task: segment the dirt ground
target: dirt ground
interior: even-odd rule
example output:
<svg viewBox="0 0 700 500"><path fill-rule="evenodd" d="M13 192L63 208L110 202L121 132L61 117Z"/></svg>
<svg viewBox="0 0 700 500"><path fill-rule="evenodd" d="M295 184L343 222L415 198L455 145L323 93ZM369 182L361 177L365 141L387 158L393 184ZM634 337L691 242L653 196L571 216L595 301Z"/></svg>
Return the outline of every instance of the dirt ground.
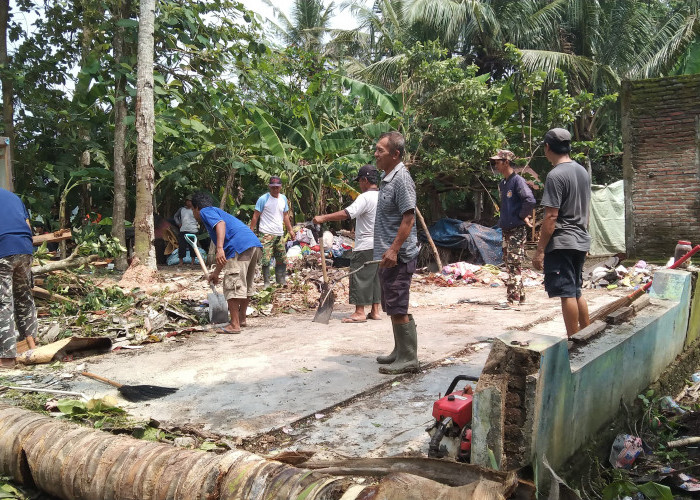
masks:
<svg viewBox="0 0 700 500"><path fill-rule="evenodd" d="M391 350L393 344L389 318L357 324L343 324L340 320L354 309L346 301L347 279L335 288L338 296L330 324L312 323L317 287L290 283L293 295L306 294L304 301L288 299L292 307L275 306L277 312L250 317L241 335L221 335L213 328L167 338L161 342L70 361L55 366L41 365L19 371L37 376L48 372L61 378L63 389L85 393L86 397L118 396L116 389L76 374L84 369L127 384L151 384L178 387L176 394L142 403L119 402L133 417L156 420L170 426L187 426L216 434L258 452L273 454L282 450L311 450L322 455L359 456L383 456L426 453L428 441L425 429L431 420L432 403L443 393L454 376L461 374L478 376L489 352L491 339L509 329L526 329L535 324L554 335L566 335L559 311L559 300L547 298L541 286L529 287L527 303L514 310L494 310L493 304L503 301L506 287L487 284L438 287L433 277L416 275L411 294L411 310L419 331L418 354L422 369L419 374L393 377L378 373L375 357ZM162 270L160 280L147 286L177 298L204 301L209 290L195 267ZM592 311L624 292L586 291Z"/></svg>

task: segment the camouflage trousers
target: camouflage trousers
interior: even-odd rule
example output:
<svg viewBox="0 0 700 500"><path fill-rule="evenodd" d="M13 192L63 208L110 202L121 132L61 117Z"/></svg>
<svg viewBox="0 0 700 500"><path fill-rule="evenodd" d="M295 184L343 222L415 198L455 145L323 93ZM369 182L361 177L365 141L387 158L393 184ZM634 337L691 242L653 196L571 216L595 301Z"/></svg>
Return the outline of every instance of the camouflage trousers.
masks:
<svg viewBox="0 0 700 500"><path fill-rule="evenodd" d="M0 258L0 358L16 358L16 348L17 336L22 339L28 336L35 337L37 329L37 316L32 291L33 283L31 269L32 255L21 254Z"/></svg>
<svg viewBox="0 0 700 500"><path fill-rule="evenodd" d="M270 267L271 258L274 256L277 265L286 265L286 250L283 236L279 236L261 233L260 240L263 246L262 261L262 267Z"/></svg>
<svg viewBox="0 0 700 500"><path fill-rule="evenodd" d="M518 226L518 227L503 231L503 258L508 276L506 283L507 300L516 303L525 301L525 293L522 278L522 264L525 258L525 244L527 236L527 226Z"/></svg>

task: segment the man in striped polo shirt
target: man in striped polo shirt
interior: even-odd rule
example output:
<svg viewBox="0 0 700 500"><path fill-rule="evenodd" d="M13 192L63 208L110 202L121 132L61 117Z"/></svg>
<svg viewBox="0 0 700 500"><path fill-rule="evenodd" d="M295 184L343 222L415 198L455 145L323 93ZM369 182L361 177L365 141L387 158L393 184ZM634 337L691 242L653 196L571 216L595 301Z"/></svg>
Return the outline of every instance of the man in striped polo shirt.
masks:
<svg viewBox="0 0 700 500"><path fill-rule="evenodd" d="M410 284L415 271L418 252L415 218L416 198L415 185L408 170L402 162L405 146L405 139L400 133L393 131L382 134L377 142L374 156L377 168L383 171L384 175L381 181L374 228L374 260L381 260L379 272L382 308L391 318L395 345L390 355L377 357L377 362L385 366L379 368L379 373L390 374L397 374L417 371L419 367L417 356L417 334L415 320L408 313Z"/></svg>

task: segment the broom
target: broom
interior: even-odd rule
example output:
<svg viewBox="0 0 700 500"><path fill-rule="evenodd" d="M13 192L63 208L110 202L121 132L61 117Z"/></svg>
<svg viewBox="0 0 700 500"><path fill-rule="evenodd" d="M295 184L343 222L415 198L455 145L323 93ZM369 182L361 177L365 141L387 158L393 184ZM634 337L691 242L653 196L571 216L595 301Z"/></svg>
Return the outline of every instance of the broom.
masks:
<svg viewBox="0 0 700 500"><path fill-rule="evenodd" d="M146 401L163 397L174 393L179 389L175 388L150 385L128 385L122 384L89 372L80 372L80 374L108 384L116 387L121 395L127 400L131 402L137 402Z"/></svg>
<svg viewBox="0 0 700 500"><path fill-rule="evenodd" d="M603 307L595 312L590 318L590 323L606 317L615 311L623 307L629 306L633 302L644 294L652 285L652 281L650 281L644 285L626 296L619 299ZM689 259L693 255L700 250L700 245L696 245L689 252L669 266L669 269L674 269Z"/></svg>

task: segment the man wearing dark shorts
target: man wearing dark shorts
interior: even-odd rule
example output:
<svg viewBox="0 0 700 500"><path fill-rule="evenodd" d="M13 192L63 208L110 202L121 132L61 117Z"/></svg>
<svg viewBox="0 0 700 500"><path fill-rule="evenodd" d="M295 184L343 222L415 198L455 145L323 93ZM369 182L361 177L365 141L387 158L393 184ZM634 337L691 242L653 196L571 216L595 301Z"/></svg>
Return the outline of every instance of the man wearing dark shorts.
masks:
<svg viewBox="0 0 700 500"><path fill-rule="evenodd" d="M532 262L535 269L544 270L545 277L544 284L549 297L560 297L563 316L568 336L572 335L589 324L588 306L581 293L583 264L590 245L590 236L587 231L590 204L591 180L587 170L570 158L571 144L571 135L566 129L556 128L548 131L545 135L543 143L546 157L553 166L546 179L542 204L546 208L537 249Z"/></svg>
<svg viewBox="0 0 700 500"><path fill-rule="evenodd" d="M402 162L405 146L404 136L395 131L381 134L374 153L377 168L385 173L381 181L374 230L374 260L381 260L379 272L382 308L391 318L394 337L394 348L388 356L378 356L377 362L385 366L379 368L379 373L390 374L397 374L417 371L419 367L417 356L417 330L412 315L408 315L409 294L412 275L415 271L418 252L415 219L416 198L415 185L408 170Z"/></svg>
<svg viewBox="0 0 700 500"><path fill-rule="evenodd" d="M356 219L355 236L355 246L352 253L350 268L353 273L350 277L349 303L356 305L355 313L342 319L342 323L363 323L369 319L380 320L379 308L381 295L377 264L365 264L373 260L374 242L374 227L378 194L378 170L371 165L364 165L359 171L355 181L359 183L361 193L350 206L343 210L325 215L318 215L313 218L313 224L321 224L328 221L340 221L350 219ZM365 306L371 306L370 314L365 315Z"/></svg>
<svg viewBox="0 0 700 500"><path fill-rule="evenodd" d="M207 194L197 193L192 198L193 211L196 219L203 224L216 248L216 268L209 276L211 283L218 284L220 272L224 272L223 282L224 296L227 302L230 315L230 324L218 329L219 333L232 334L241 334L241 327L246 327L246 312L250 297L255 294L254 281L256 262L262 257L262 244L250 228L238 219L217 207L213 207L211 199Z"/></svg>

